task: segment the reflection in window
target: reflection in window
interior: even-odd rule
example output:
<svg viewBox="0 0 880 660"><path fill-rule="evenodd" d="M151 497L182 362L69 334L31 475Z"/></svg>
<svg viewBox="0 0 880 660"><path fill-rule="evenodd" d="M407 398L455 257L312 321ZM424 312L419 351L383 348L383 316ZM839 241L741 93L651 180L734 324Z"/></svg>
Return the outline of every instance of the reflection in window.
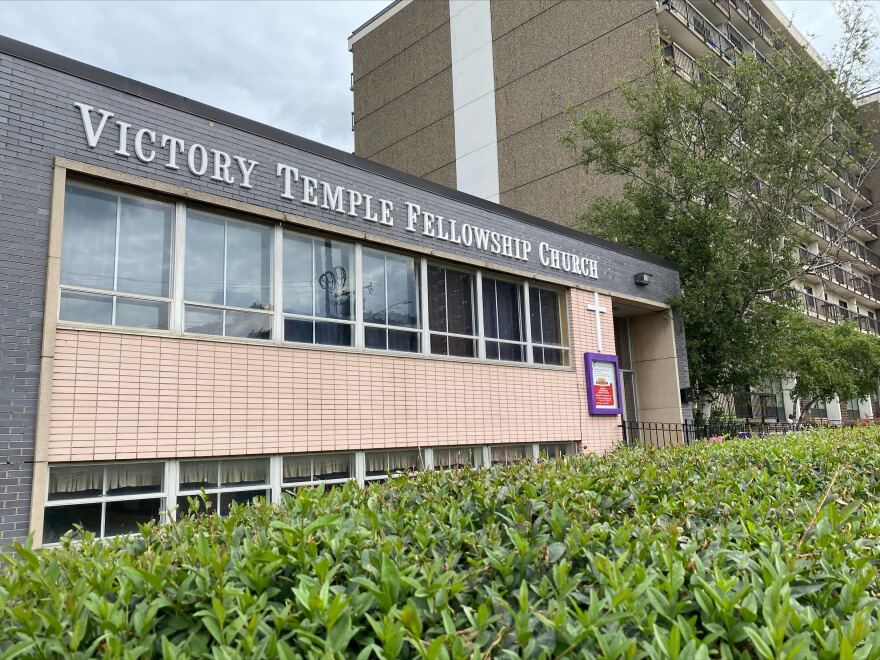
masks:
<svg viewBox="0 0 880 660"><path fill-rule="evenodd" d="M77 526L102 538L138 532L140 524L159 519L164 506L164 464L156 462L120 462L108 465L52 465L49 469L48 496L44 516L43 543L57 543L63 534Z"/></svg>
<svg viewBox="0 0 880 660"><path fill-rule="evenodd" d="M363 281L361 288L363 298L365 347L417 353L420 349L419 339L418 286L415 258L364 249L362 261Z"/></svg>
<svg viewBox="0 0 880 660"><path fill-rule="evenodd" d="M430 264L427 271L430 341L432 354L450 355L464 357L475 357L477 353L476 324L474 298L474 276L470 273Z"/></svg>
<svg viewBox="0 0 880 660"><path fill-rule="evenodd" d="M533 361L540 364L565 365L569 364L569 352L567 346L564 317L559 293L553 290L530 286L529 297L531 336L533 347Z"/></svg>
<svg viewBox="0 0 880 660"><path fill-rule="evenodd" d="M274 231L272 227L233 219L197 210L188 210L186 232L184 295L185 301L184 328L186 332L258 339L271 338L272 282L272 248Z"/></svg>
<svg viewBox="0 0 880 660"><path fill-rule="evenodd" d="M219 460L199 460L181 461L179 467L178 515L216 513L227 515L233 502L243 504L252 502L259 498L269 499L269 459L261 457L252 459L236 458ZM202 489L206 494L206 500L211 505L207 509L204 502L199 501L197 510L189 507L189 498L198 500Z"/></svg>
<svg viewBox="0 0 880 660"><path fill-rule="evenodd" d="M291 233L284 233L283 272L284 340L297 342L349 346L353 344L354 305L352 299L354 276L354 250L350 244L326 239L319 239Z"/></svg>
<svg viewBox="0 0 880 660"><path fill-rule="evenodd" d="M521 284L505 280L483 277L482 284L484 333L486 338L486 358L496 360L521 362L526 360L525 343L523 324L523 297Z"/></svg>
<svg viewBox="0 0 880 660"><path fill-rule="evenodd" d="M174 208L172 204L94 188L71 182L66 186L60 285L62 287L59 320L78 322L155 329L168 329L168 319Z"/></svg>

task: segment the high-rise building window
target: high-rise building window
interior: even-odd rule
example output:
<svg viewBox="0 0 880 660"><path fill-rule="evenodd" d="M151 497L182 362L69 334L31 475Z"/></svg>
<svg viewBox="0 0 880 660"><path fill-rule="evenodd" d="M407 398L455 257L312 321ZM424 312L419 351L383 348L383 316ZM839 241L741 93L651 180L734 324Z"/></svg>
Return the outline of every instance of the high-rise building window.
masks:
<svg viewBox="0 0 880 660"><path fill-rule="evenodd" d="M262 224L247 222L197 210L190 210L187 215L186 226L184 297L185 301L184 328L185 332L257 339L270 339L272 324L272 263L273 228Z"/></svg>
<svg viewBox="0 0 880 660"><path fill-rule="evenodd" d="M354 303L352 296L355 275L353 246L347 243L327 239L323 239L287 232L284 236L283 263L283 287L284 341L349 346L354 344Z"/></svg>
<svg viewBox="0 0 880 660"><path fill-rule="evenodd" d="M560 295L557 291L533 286L529 287L529 298L531 333L531 338L533 346L533 361L540 364L563 365L569 364L569 352L567 347L566 334L567 324L563 315L563 306L560 300Z"/></svg>
<svg viewBox="0 0 880 660"><path fill-rule="evenodd" d="M521 362L527 359L523 320L523 288L521 283L487 277L482 277L482 291L483 323L486 342L486 358L496 360Z"/></svg>
<svg viewBox="0 0 880 660"><path fill-rule="evenodd" d="M66 186L60 283L62 287L59 318L66 321L155 329L169 329L169 315L174 208L172 204L147 198L113 192L71 182Z"/></svg>
<svg viewBox="0 0 880 660"><path fill-rule="evenodd" d="M428 302L428 311L431 353L464 357L477 357L477 333L474 298L474 274L437 265L429 264L427 270Z"/></svg>
<svg viewBox="0 0 880 660"><path fill-rule="evenodd" d="M419 291L415 259L407 256L365 249L362 256L363 281L358 285L362 293L363 303L364 341L367 348L409 352L420 351Z"/></svg>

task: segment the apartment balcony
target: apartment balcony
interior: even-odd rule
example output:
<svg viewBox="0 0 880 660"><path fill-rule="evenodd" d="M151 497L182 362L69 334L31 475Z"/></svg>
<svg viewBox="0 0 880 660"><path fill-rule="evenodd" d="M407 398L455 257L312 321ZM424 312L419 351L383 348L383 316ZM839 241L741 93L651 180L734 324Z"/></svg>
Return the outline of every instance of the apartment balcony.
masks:
<svg viewBox="0 0 880 660"><path fill-rule="evenodd" d="M700 71L695 58L690 55L675 42L667 43L663 46L663 57L667 64L676 73L688 81L693 80L699 80L700 75Z"/></svg>
<svg viewBox="0 0 880 660"><path fill-rule="evenodd" d="M752 53L761 61L766 61L765 57L758 49L752 40L749 39L738 30L732 23L728 22L724 27L724 33L731 45L741 54Z"/></svg>
<svg viewBox="0 0 880 660"><path fill-rule="evenodd" d="M773 29L756 8L747 0L728 0L730 8L730 16L731 20L737 21L742 29L749 30L762 39L769 45L775 48L780 48L784 45L779 37L774 35Z"/></svg>
<svg viewBox="0 0 880 660"><path fill-rule="evenodd" d="M802 291L792 290L792 295L800 297L805 313L812 318L831 323L853 322L860 331L876 335L880 334L880 327L877 320L866 315L854 311L847 308L824 300Z"/></svg>
<svg viewBox="0 0 880 660"><path fill-rule="evenodd" d="M853 239L848 237L841 239L841 230L837 227L807 207L800 207L794 216L796 222L807 229L824 243L823 248L829 243L834 243L839 248L835 256L867 266L875 272L880 273L880 255Z"/></svg>
<svg viewBox="0 0 880 660"><path fill-rule="evenodd" d="M839 264L828 264L817 269L805 277L809 279L822 282L829 288L840 294L853 294L861 298L860 302L871 304L880 304L880 287L876 286L869 279L846 270ZM802 264L810 264L817 255L810 252L803 247L799 247L799 259Z"/></svg>
<svg viewBox="0 0 880 660"><path fill-rule="evenodd" d="M819 212L832 220L845 222L848 232L861 239L869 241L877 240L878 236L874 231L875 222L863 222L864 215L856 203L847 199L836 190L823 183L817 183L811 189L827 203L818 207Z"/></svg>
<svg viewBox="0 0 880 660"><path fill-rule="evenodd" d="M733 46L727 38L714 24L709 18L705 15L689 0L656 0L658 11L662 13L667 13L676 21L664 23L671 36L684 45L687 51L697 52L697 48L707 48L729 64L733 64L732 50ZM675 22L679 25L682 29L675 29Z"/></svg>

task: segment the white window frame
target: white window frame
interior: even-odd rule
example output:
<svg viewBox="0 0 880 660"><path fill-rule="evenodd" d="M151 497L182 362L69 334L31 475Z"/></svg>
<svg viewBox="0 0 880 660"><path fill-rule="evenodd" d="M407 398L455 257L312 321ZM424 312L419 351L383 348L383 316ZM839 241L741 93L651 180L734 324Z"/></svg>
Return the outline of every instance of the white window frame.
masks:
<svg viewBox="0 0 880 660"><path fill-rule="evenodd" d="M564 292L554 287L550 287L537 284L527 285L527 293L528 299L526 305L529 313L528 320L529 361L546 366L567 366L571 364L571 354L569 337L567 309L568 305L564 302L566 297ZM533 298L537 300L542 291L555 293L557 297L560 322L560 332L563 343L555 344L536 341L532 335L531 324L531 305L533 293L539 293ZM563 358L561 365L549 365L545 362L538 362L534 360L534 348L560 350ZM543 335L543 318L540 303L536 307L539 319L539 326Z"/></svg>
<svg viewBox="0 0 880 660"><path fill-rule="evenodd" d="M313 452L298 454L286 454L281 456L282 464L282 470L279 476L280 490L281 492L294 490L298 488L323 485L342 484L356 480L356 467L355 452ZM342 478L328 479L316 479L314 469L314 457L332 456L330 455L347 456L349 461L349 472L350 476ZM288 458L309 459L311 463L310 467L311 477L308 481L288 482L284 481L283 472L283 460Z"/></svg>
<svg viewBox="0 0 880 660"><path fill-rule="evenodd" d="M426 465L424 450L419 447L411 447L407 448L393 448L373 450L362 452L364 463L362 483L367 483L387 480L387 479L405 475L411 473L409 471L396 469L393 472L390 467L390 461L391 455L395 453L414 452L417 454L417 463L414 469L417 473L425 471L428 469ZM366 461L367 455L376 455L379 454L385 454L385 471L383 474L367 475Z"/></svg>
<svg viewBox="0 0 880 660"><path fill-rule="evenodd" d="M499 345L499 358L490 358L485 352L482 358L493 363L501 363L524 364L528 363L528 356L531 351L531 346L527 339L528 310L525 299L526 281L493 273L484 273L481 279L481 297L482 299L482 285L485 278L498 282L506 282L520 287L521 294L518 298L518 302L520 318L522 324L521 331L522 341L502 339L485 335L483 339L484 351L487 343L505 344L515 346L520 346L523 353L523 360L506 360L500 357L501 348ZM501 334L498 318L497 284L494 288L495 298L495 326L500 329L497 334ZM483 306L481 301L480 315L483 316ZM481 332L485 327L485 321L481 326Z"/></svg>
<svg viewBox="0 0 880 660"><path fill-rule="evenodd" d="M118 465L160 465L164 462L160 460L145 460L143 461L127 461L84 463L80 462L64 463L56 463L49 466L49 474L53 468L76 467L102 468L102 491L100 495L84 497L73 497L69 499L49 499L49 490L51 479L47 477L44 495L44 509L81 505L101 504L100 529L95 534L96 538L112 538L118 535L105 535L107 503L142 500L160 500L158 522L165 522L167 518L167 470L163 470L163 482L157 492L117 495L107 495L108 483L108 468ZM58 542L50 542L43 545L54 545Z"/></svg>
<svg viewBox="0 0 880 660"><path fill-rule="evenodd" d="M480 465L480 455L481 445L449 445L432 448L431 457L430 468L434 470L445 471L460 468L454 467L442 467L437 464L437 456L439 452L450 451L461 451L463 450L471 452L471 462L469 467L476 468Z"/></svg>
<svg viewBox="0 0 880 660"><path fill-rule="evenodd" d="M276 269L277 297L281 304L276 305L281 321L276 335L279 340L286 344L306 346L330 346L355 347L357 343L358 308L360 305L358 269L356 263L358 256L356 243L338 239L334 237L323 237L318 235L282 228L279 248L278 235L276 231L276 258L281 265L281 269ZM315 315L315 307L316 284L314 275L316 242L327 240L347 246L351 249L352 271L351 275L352 281L349 286L353 314L351 320L334 319ZM284 312L283 299L283 260L284 246L283 241L286 234L310 241L312 253L312 296L311 301L312 315L288 312ZM328 344L320 343L314 340L316 336L314 323L325 322L351 326L352 340L349 345ZM313 322L313 341L309 342L302 342L284 339L284 322L287 319Z"/></svg>
<svg viewBox="0 0 880 660"><path fill-rule="evenodd" d="M425 317L426 335L428 343L427 353L434 356L447 357L455 357L463 359L477 359L479 355L479 338L480 329L478 321L478 317L481 312L477 307L477 298L476 291L477 281L476 270L469 268L439 261L425 259L424 275L425 279L423 289L426 308ZM472 298L472 322L475 334L469 335L449 332L448 288L446 273L450 270L461 273L465 273L471 276ZM444 273L444 293L446 313L446 323L447 331L432 330L430 326L429 311L429 300L428 269L432 266L443 269ZM442 337L448 340L451 338L469 340L473 341L474 347L474 357L453 355L448 355L448 343L447 347L447 354L433 352L429 341L435 336Z"/></svg>
<svg viewBox="0 0 880 660"><path fill-rule="evenodd" d="M415 447L400 447L363 451L311 452L300 454L250 455L217 457L210 456L181 459L53 463L48 468L73 466L102 468L102 495L49 501L49 482L47 478L44 490L44 509L85 504L101 504L101 522L99 538L112 538L105 535L107 503L145 499L160 500L158 520L160 524L178 519L178 498L183 497L198 497L203 490L208 495L218 495L218 507L209 513L217 515L223 503L223 495L237 492L264 491L268 502L276 504L281 502L285 493L304 487L355 482L360 486L389 479L391 453L412 452L418 455L417 472L452 469L437 467L435 451L468 449L472 454L474 469L492 468L492 451L516 446L525 448L525 460L539 460L543 447L564 445L573 448L580 446L579 441L556 442L499 444L493 445L453 445L431 448ZM181 464L194 461L213 462L217 464L217 480L220 484L222 462L262 459L267 461L267 481L262 484L251 484L239 486L220 486L201 489L181 489L180 484ZM349 456L351 476L346 478L322 480L313 479L308 482L285 482L283 476L283 461L285 457L321 456L333 454ZM163 464L162 488L158 492L121 495L106 495L109 468L121 464ZM366 458L369 453L385 454L386 473L366 476ZM395 471L391 477L410 473L407 471ZM580 455L580 450L564 455ZM56 542L42 544L52 547Z"/></svg>
<svg viewBox="0 0 880 660"><path fill-rule="evenodd" d="M209 513L218 515L223 506L223 495L237 492L260 491L265 491L267 501L272 503L272 483L273 477L271 457L266 455L245 455L230 457L195 457L179 460L177 467L178 475L175 484L175 498L171 505L174 509L176 518L179 508L177 500L181 497L199 497L202 492L209 496L217 494L217 505L215 510ZM261 484L251 484L236 486L222 486L222 462L249 461L261 458L266 461L266 481ZM217 462L217 480L218 486L195 489L190 488L184 489L180 483L181 465L193 462ZM201 508L199 515L209 512Z"/></svg>
<svg viewBox="0 0 880 660"><path fill-rule="evenodd" d="M168 329L138 329L146 332L203 338L227 338L236 341L325 349L357 350L362 352L486 362L498 365L531 365L541 368L572 369L570 300L566 289L553 285L400 250L389 250L382 246L333 234L290 227L284 223L252 218L207 206L204 211L224 221L224 252L227 246L229 224L257 225L272 230L270 309L254 309L185 299L186 246L187 222L190 208L203 209L179 200L167 202L174 206L174 214L171 251L170 298L121 293L71 285L61 285L62 291L109 296L114 300L120 297L168 304ZM283 312L283 269L284 237L289 234L311 240L314 259L316 241L331 240L354 248L354 273L351 287L354 318L350 321ZM414 260L416 283L416 327L364 322L363 255L365 250L384 259L393 256ZM428 265L473 274L475 336L431 330L429 314ZM485 336L483 283L485 278L520 286L519 309L522 325L522 339L518 341ZM351 325L354 334L351 346L284 341L284 318ZM564 343L556 345L536 342L531 332L531 307L536 289L557 292ZM227 311L270 316L270 340L227 335ZM419 351L409 352L385 348L365 348L365 328L377 328L387 333L391 331L407 332L416 335ZM222 335L185 331L186 309L216 311L222 314ZM475 341L477 354L473 357L431 353L431 335ZM486 357L486 341L519 346L524 353L522 361ZM160 196L125 192L111 185L104 186L73 180L71 184L123 197L164 201ZM561 350L565 358L563 365L545 364L534 360L535 347ZM73 326L114 327L103 324L59 321ZM228 266L224 253L224 300L227 295L225 279ZM121 204L117 204L117 243L119 217ZM387 300L387 266L385 270ZM497 316L497 299L493 307Z"/></svg>
<svg viewBox="0 0 880 660"><path fill-rule="evenodd" d="M116 196L116 215L113 278L113 290L70 284L59 283L58 316L60 322L83 325L105 325L91 323L62 320L60 316L61 300L66 292L109 297L111 304L111 321L108 327L127 328L154 331L170 331L173 327L174 268L177 243L176 238L176 202L169 201L153 195L139 195L123 191L111 186L104 187L75 179L66 181L65 193L70 186ZM147 200L168 205L172 210L171 242L169 260L169 296L159 296L118 291L119 244L121 224L122 198L134 200ZM163 303L167 305L168 328L144 328L136 326L124 326L116 323L117 298L128 300Z"/></svg>
<svg viewBox="0 0 880 660"><path fill-rule="evenodd" d="M275 317L278 306L275 296L277 273L275 254L277 250L277 232L275 223L269 223L242 218L238 216L212 210L202 211L224 221L223 287L224 303L220 304L186 300L185 295L185 281L181 285L182 311L180 329L183 334L204 337L230 337L262 343L276 340L275 332L277 324ZM273 247L269 250L270 266L270 281L269 285L270 295L269 309L246 308L225 304L228 294L227 288L228 252L228 229L229 223L260 226L273 231ZM270 337L266 339L244 338L227 334L226 312L256 314L262 314L269 318ZM186 330L186 313L188 309L208 309L222 312L222 332L218 334L209 334ZM179 279L185 280L186 258L184 253Z"/></svg>
<svg viewBox="0 0 880 660"><path fill-rule="evenodd" d="M425 285L421 276L421 268L418 257L409 253L386 250L368 245L364 245L357 255L358 261L357 274L363 275L363 257L365 251L373 255L381 255L384 261L385 266L383 270L386 311L386 323L382 324L365 321L363 315L364 304L363 299L363 290L365 283L364 279L359 280L357 288L361 311L359 323L361 327L360 334L364 341L363 345L365 350L404 355L417 355L423 353L424 320L424 313L421 307L422 290ZM416 325L412 327L406 326L391 325L387 323L388 306L387 259L388 255L396 256L414 260L414 272L416 279ZM388 331L398 331L410 333L416 336L418 345L416 351L402 351L388 348ZM366 347L365 335L367 327L385 330L385 348L375 347Z"/></svg>

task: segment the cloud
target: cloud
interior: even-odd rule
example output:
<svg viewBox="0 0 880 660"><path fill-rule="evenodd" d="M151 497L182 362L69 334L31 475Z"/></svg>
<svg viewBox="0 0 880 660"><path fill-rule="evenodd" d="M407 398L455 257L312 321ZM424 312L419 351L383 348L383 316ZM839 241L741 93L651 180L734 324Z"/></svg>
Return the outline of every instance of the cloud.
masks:
<svg viewBox="0 0 880 660"><path fill-rule="evenodd" d="M347 150L352 150L350 74L352 60L346 44L350 32L388 4L387 0L364 0L341 2L175 2L106 3L91 2L4 3L2 34L309 138Z"/></svg>

